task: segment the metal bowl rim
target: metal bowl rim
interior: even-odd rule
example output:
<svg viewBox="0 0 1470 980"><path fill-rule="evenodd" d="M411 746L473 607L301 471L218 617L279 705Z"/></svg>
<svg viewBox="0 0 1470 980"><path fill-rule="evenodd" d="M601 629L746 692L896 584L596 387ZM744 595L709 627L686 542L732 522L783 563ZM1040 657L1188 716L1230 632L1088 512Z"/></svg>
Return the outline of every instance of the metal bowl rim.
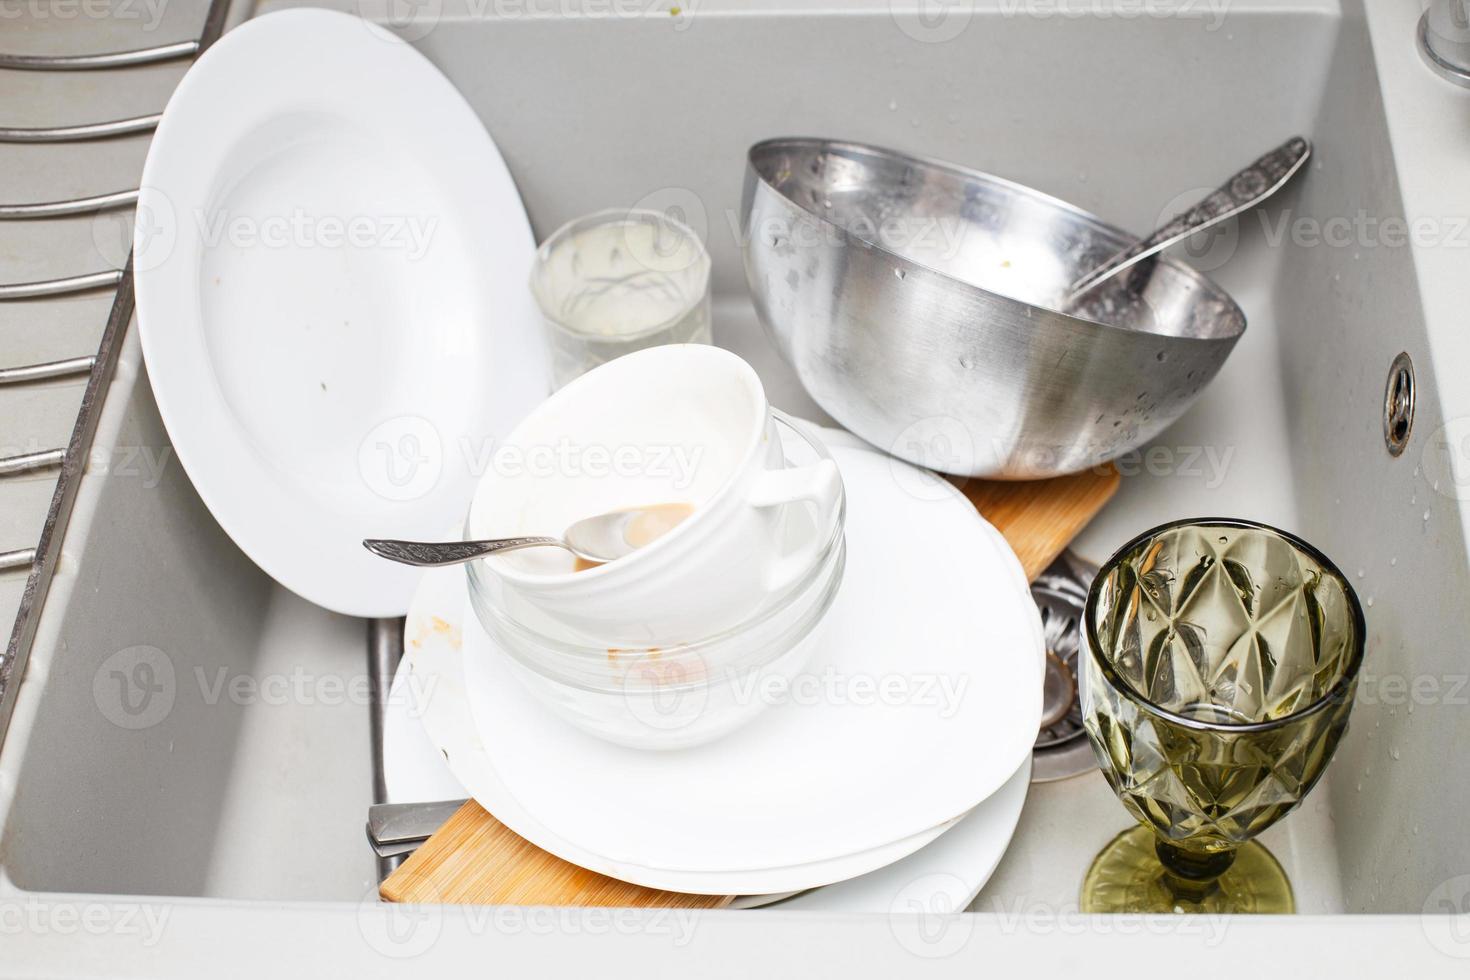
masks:
<svg viewBox="0 0 1470 980"><path fill-rule="evenodd" d="M997 293L896 252L879 242L874 242L853 233L842 225L807 207L785 193L769 180L756 163L757 153L779 146L827 147L892 158L1016 192L1080 218L1125 243L1137 238L1076 205L1018 182L936 158L911 154L872 144L816 137L773 137L753 143L747 151L747 169L763 185L782 200L809 217L836 230L843 240L854 240L897 261L937 276L965 290L1004 302L1043 311L1073 323L1126 334L1141 335L1162 341L1178 341L1188 343L1234 343L1243 335L1248 324L1245 313L1231 295L1211 279L1192 267L1164 255L1157 256L1157 261L1227 304L1234 312L1240 328L1226 334L1204 337L1150 331L1078 316ZM748 210L742 217L742 222L749 217Z"/></svg>

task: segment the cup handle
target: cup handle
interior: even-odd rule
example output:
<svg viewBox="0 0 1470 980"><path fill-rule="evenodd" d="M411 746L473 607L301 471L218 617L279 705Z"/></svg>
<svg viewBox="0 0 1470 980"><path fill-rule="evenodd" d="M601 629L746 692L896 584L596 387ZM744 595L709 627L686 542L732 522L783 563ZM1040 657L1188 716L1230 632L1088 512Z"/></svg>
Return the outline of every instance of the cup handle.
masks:
<svg viewBox="0 0 1470 980"><path fill-rule="evenodd" d="M835 462L829 458L810 465L796 468L768 470L757 479L748 499L752 506L761 508L779 506L800 501L815 503L819 514L819 526L827 527L832 519L842 493L841 477ZM825 543L825 538L819 534L812 541L779 559L770 571L768 586L772 591L780 591L792 585L809 566Z"/></svg>

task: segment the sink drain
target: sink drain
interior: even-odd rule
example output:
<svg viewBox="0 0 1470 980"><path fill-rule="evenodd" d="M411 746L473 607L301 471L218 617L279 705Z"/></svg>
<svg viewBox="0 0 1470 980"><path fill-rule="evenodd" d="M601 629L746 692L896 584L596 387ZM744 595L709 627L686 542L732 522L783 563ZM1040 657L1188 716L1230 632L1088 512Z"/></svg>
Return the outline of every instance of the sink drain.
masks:
<svg viewBox="0 0 1470 980"><path fill-rule="evenodd" d="M1083 727L1080 702L1077 696L1076 684L1082 615L1087 592L1098 569L1069 551L1063 553L1032 585L1031 592L1041 614L1048 657L1048 683L1063 680L1072 686L1069 695L1061 695L1067 711L1039 732L1033 751L1033 782L1056 781L1096 770L1097 765ZM1054 671L1053 664L1061 668Z"/></svg>
<svg viewBox="0 0 1470 980"><path fill-rule="evenodd" d="M1386 447L1391 456L1399 457L1406 447L1411 433L1415 409L1415 393L1414 370L1412 360L1406 352L1400 352L1391 365L1385 391L1383 411L1383 430Z"/></svg>

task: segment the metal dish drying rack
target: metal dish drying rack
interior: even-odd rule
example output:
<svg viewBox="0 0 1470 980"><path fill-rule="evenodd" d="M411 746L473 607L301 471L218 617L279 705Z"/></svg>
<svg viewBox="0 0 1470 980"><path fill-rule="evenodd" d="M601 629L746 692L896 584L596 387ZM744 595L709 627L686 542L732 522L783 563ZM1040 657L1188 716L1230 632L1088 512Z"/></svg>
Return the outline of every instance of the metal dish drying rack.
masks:
<svg viewBox="0 0 1470 980"><path fill-rule="evenodd" d="M0 283L0 302L42 299L113 288L114 296L98 349L94 352L42 363L0 364L0 387L87 375L81 406L67 445L0 457L0 480L48 470L60 470L44 523L32 545L0 540L0 575L28 574L17 615L0 662L0 742L4 738L57 561L76 494L92 445L107 386L115 373L121 343L134 308L131 255L122 268L90 272L49 280ZM0 70L62 73L124 68L196 58L222 34L231 0L211 0L197 39L109 52L71 55L23 55L0 52ZM52 144L99 140L153 131L162 113L97 122L40 128L0 127L0 143ZM140 192L135 188L79 198L31 203L0 203L0 220L28 221L81 215L135 206Z"/></svg>
<svg viewBox="0 0 1470 980"><path fill-rule="evenodd" d="M121 268L89 272L49 280L0 283L0 302L34 300L108 289L115 291L97 351L43 363L7 364L0 360L0 387L87 376L80 407L67 445L0 457L0 480L55 469L58 477L43 524L33 544L0 540L0 575L28 574L19 608L0 662L0 744L4 739L53 576L82 475L91 451L106 391L116 371L121 345L134 310L131 252ZM221 36L231 15L232 0L210 0L197 39L107 52L72 55L28 55L0 53L0 70L39 72L86 72L196 59ZM375 802L386 800L382 761L382 722L388 691L403 648L402 620L372 620L368 625L368 668L373 690L371 728ZM0 126L0 143L52 144L99 140L154 131L162 114L156 113L82 124L33 128ZM0 203L0 220L29 221L76 216L135 207L140 191L134 188L83 197L30 203ZM385 876L404 858L379 858L380 877ZM246 18L252 13L253 0L244 0Z"/></svg>

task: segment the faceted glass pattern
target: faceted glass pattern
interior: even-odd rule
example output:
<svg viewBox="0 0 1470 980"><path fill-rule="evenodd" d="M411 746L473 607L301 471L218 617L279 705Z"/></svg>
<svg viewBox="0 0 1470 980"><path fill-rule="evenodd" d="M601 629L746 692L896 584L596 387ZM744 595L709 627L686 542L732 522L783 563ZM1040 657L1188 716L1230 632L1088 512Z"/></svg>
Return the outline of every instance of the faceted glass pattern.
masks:
<svg viewBox="0 0 1470 980"><path fill-rule="evenodd" d="M1320 777L1346 728L1364 643L1362 614L1351 588L1332 564L1305 543L1270 528L1231 521L1175 524L1151 532L1118 554L1100 572L1086 609L1083 697L1085 724L1104 775L1125 806L1167 845L1159 851L1168 864L1235 850L1296 806Z"/></svg>

